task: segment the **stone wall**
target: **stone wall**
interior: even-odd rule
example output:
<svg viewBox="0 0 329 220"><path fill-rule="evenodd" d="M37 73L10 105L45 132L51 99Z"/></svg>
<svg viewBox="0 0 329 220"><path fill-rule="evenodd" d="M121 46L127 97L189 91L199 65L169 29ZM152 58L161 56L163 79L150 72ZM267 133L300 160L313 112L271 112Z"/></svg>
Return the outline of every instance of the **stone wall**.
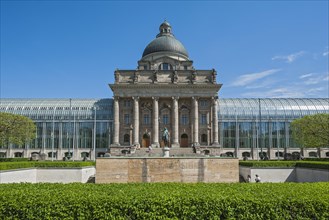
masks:
<svg viewBox="0 0 329 220"><path fill-rule="evenodd" d="M90 177L95 175L95 167L85 167L83 168L34 168L24 169L10 170L0 171L0 183L18 183L22 182L37 183L41 182L48 183L71 183L75 182L86 183Z"/></svg>
<svg viewBox="0 0 329 220"><path fill-rule="evenodd" d="M117 183L140 182L239 182L239 170L238 159L206 158L98 158L96 161L96 183Z"/></svg>
<svg viewBox="0 0 329 220"><path fill-rule="evenodd" d="M264 182L329 182L329 170L320 169L304 168L299 167L293 168L253 168L240 166L239 171L241 176L246 180L248 175L252 176L251 177L251 182L255 182L255 174L259 175L263 183Z"/></svg>

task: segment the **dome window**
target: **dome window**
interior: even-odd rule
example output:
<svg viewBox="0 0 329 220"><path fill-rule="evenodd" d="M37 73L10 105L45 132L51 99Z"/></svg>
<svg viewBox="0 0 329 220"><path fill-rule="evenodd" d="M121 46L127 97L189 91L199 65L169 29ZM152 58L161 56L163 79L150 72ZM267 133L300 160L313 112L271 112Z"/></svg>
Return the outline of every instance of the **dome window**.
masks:
<svg viewBox="0 0 329 220"><path fill-rule="evenodd" d="M159 65L159 70L173 70L173 68L171 64L165 63L163 63Z"/></svg>

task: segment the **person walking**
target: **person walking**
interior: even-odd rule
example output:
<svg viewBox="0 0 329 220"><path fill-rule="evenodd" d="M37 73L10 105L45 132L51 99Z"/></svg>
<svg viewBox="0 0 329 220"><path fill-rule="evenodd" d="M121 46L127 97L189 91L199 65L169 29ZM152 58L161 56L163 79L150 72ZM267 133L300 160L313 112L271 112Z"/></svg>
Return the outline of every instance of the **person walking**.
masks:
<svg viewBox="0 0 329 220"><path fill-rule="evenodd" d="M255 181L256 183L260 183L261 181L261 179L256 173L255 177L256 175Z"/></svg>

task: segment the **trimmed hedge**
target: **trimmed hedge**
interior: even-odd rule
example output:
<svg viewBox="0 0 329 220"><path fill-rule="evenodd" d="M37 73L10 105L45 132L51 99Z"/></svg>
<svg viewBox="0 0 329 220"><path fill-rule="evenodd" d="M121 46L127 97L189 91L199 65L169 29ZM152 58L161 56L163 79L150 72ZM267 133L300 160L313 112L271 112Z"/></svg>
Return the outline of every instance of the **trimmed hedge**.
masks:
<svg viewBox="0 0 329 220"><path fill-rule="evenodd" d="M9 170L13 169L30 168L38 167L47 168L74 168L78 167L95 166L95 162L87 161L82 162L80 161L73 162L73 161L68 162L60 161L29 161L25 162L6 162L0 163L0 170Z"/></svg>
<svg viewBox="0 0 329 220"><path fill-rule="evenodd" d="M325 162L326 161L301 161L297 162L296 166L298 167L309 168L324 169L329 170L329 161Z"/></svg>
<svg viewBox="0 0 329 220"><path fill-rule="evenodd" d="M304 158L303 161L329 161L329 158Z"/></svg>
<svg viewBox="0 0 329 220"><path fill-rule="evenodd" d="M0 184L0 219L281 219L329 219L329 183L273 183L251 184L222 184L203 183L193 184L171 183L127 184L76 184Z"/></svg>
<svg viewBox="0 0 329 220"><path fill-rule="evenodd" d="M0 158L0 162L16 162L29 161L29 158Z"/></svg>
<svg viewBox="0 0 329 220"><path fill-rule="evenodd" d="M317 169L325 169L329 170L329 161L286 161L282 160L284 161L239 161L239 165L248 167L261 168L266 168L270 167L277 168L296 167L314 168Z"/></svg>
<svg viewBox="0 0 329 220"><path fill-rule="evenodd" d="M270 167L282 168L287 167L295 167L297 162L298 161L286 161L282 160L280 161L239 161L239 165L249 167L257 167L261 168Z"/></svg>

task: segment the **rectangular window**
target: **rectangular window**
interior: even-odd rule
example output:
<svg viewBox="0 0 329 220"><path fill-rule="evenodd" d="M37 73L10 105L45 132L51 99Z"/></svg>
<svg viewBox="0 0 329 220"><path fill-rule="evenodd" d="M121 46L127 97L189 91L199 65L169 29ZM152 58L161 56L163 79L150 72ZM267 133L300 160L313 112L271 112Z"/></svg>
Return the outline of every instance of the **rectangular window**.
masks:
<svg viewBox="0 0 329 220"><path fill-rule="evenodd" d="M169 70L169 66L168 63L164 63L162 64L163 66L163 70Z"/></svg>
<svg viewBox="0 0 329 220"><path fill-rule="evenodd" d="M131 105L131 101L129 100L124 100L124 107L130 107Z"/></svg>
<svg viewBox="0 0 329 220"><path fill-rule="evenodd" d="M124 122L126 125L130 124L130 115L128 114L124 114Z"/></svg>
<svg viewBox="0 0 329 220"><path fill-rule="evenodd" d="M189 69L188 68L185 64L184 69L185 70Z"/></svg>
<svg viewBox="0 0 329 220"><path fill-rule="evenodd" d="M206 107L208 104L207 100L200 100L200 106L202 107Z"/></svg>
<svg viewBox="0 0 329 220"><path fill-rule="evenodd" d="M163 124L165 124L165 125L169 124L169 119L168 114L164 114L163 117Z"/></svg>
<svg viewBox="0 0 329 220"><path fill-rule="evenodd" d="M203 125L207 124L207 115L205 114L201 114L201 124Z"/></svg>
<svg viewBox="0 0 329 220"><path fill-rule="evenodd" d="M144 124L146 125L150 124L150 115L148 114L144 114Z"/></svg>
<svg viewBox="0 0 329 220"><path fill-rule="evenodd" d="M182 125L187 125L188 123L188 118L186 114L183 114L181 118L181 121Z"/></svg>

